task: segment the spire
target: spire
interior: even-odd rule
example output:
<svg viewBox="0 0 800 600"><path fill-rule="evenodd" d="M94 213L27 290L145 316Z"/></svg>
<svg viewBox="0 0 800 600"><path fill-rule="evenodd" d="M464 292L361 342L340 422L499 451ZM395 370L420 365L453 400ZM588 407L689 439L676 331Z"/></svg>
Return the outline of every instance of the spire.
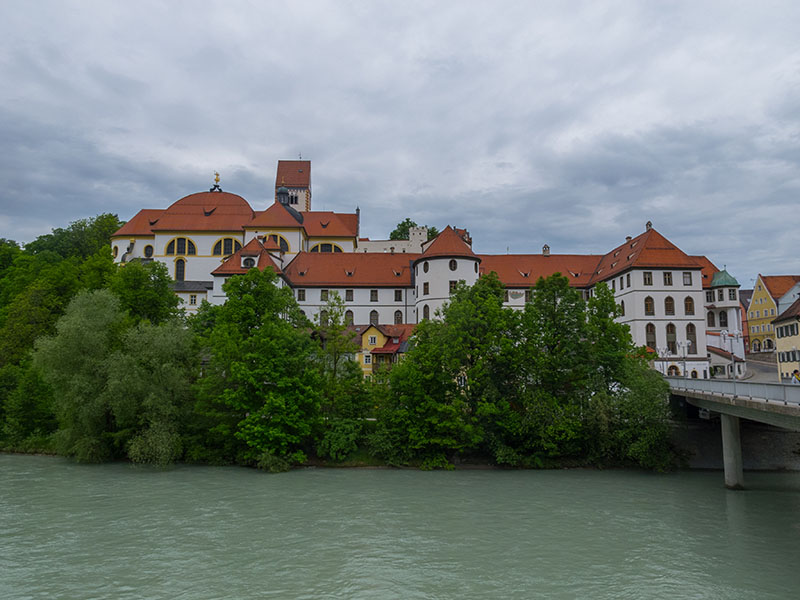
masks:
<svg viewBox="0 0 800 600"><path fill-rule="evenodd" d="M218 172L215 171L214 174L215 176L214 181L214 185L210 188L209 192L222 192L222 190L219 184L220 180L220 176Z"/></svg>

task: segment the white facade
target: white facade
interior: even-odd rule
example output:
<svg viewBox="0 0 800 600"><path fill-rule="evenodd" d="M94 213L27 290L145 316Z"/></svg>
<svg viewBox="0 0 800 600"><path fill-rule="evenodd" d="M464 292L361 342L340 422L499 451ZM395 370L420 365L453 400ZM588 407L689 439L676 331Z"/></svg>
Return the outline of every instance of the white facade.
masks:
<svg viewBox="0 0 800 600"><path fill-rule="evenodd" d="M357 250L359 252L417 253L422 252L422 246L427 241L428 231L427 227L413 227L409 229L409 240L359 240Z"/></svg>

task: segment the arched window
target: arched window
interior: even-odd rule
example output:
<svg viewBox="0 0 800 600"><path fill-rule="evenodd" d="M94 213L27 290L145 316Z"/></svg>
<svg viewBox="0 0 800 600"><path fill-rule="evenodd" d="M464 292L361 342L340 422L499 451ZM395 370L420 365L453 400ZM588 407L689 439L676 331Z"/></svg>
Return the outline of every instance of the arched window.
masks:
<svg viewBox="0 0 800 600"><path fill-rule="evenodd" d="M680 372L678 367L674 365L673 365L668 368L667 374L670 376L679 376Z"/></svg>
<svg viewBox="0 0 800 600"><path fill-rule="evenodd" d="M624 300L620 301L620 316L625 316L625 307Z"/></svg>
<svg viewBox="0 0 800 600"><path fill-rule="evenodd" d="M328 311L324 309L320 311L319 316L319 322L321 326L324 326L328 325L329 315L328 316Z"/></svg>
<svg viewBox="0 0 800 600"><path fill-rule="evenodd" d="M394 314L394 323L397 324L402 324L402 322L403 318L402 313L400 310L396 310Z"/></svg>
<svg viewBox="0 0 800 600"><path fill-rule="evenodd" d="M724 311L720 311L719 316L719 326L722 327L727 327L728 325L728 320L727 313Z"/></svg>
<svg viewBox="0 0 800 600"><path fill-rule="evenodd" d="M352 310L347 310L345 313L345 324L350 325L354 324L353 323L354 316Z"/></svg>
<svg viewBox="0 0 800 600"><path fill-rule="evenodd" d="M766 338L763 342L763 348L765 351L772 350L773 348L773 343L771 339L770 338Z"/></svg>
<svg viewBox="0 0 800 600"><path fill-rule="evenodd" d="M153 256L154 250L152 245L146 245L144 249L144 255L146 258L150 258Z"/></svg>
<svg viewBox="0 0 800 600"><path fill-rule="evenodd" d="M653 298L648 296L644 301L644 305L645 315L655 315L654 306L654 302Z"/></svg>
<svg viewBox="0 0 800 600"><path fill-rule="evenodd" d="M676 336L676 328L674 324L670 323L666 327L666 333L667 347L670 354L674 355L677 353Z"/></svg>
<svg viewBox="0 0 800 600"><path fill-rule="evenodd" d="M695 315L694 308L694 302L692 297L687 296L684 301L684 311L686 315Z"/></svg>
<svg viewBox="0 0 800 600"><path fill-rule="evenodd" d="M112 250L113 258L117 258L119 251L119 250L118 246L115 245Z"/></svg>
<svg viewBox="0 0 800 600"><path fill-rule="evenodd" d="M248 269L251 268L255 267L255 259L251 257L246 257L243 261L243 267Z"/></svg>
<svg viewBox="0 0 800 600"><path fill-rule="evenodd" d="M752 347L752 351L755 352L760 352L761 348L760 340L756 339L754 340L753 340L751 345Z"/></svg>
<svg viewBox="0 0 800 600"><path fill-rule="evenodd" d="M646 346L655 351L657 347L656 334L656 329L654 324L648 323L646 326Z"/></svg>
<svg viewBox="0 0 800 600"><path fill-rule="evenodd" d="M310 250L310 252L321 253L339 253L343 252L341 247L335 244L329 243L321 243L313 246Z"/></svg>
<svg viewBox="0 0 800 600"><path fill-rule="evenodd" d="M212 254L215 256L228 256L241 249L241 243L237 240L233 238L225 238L217 241L213 248Z"/></svg>
<svg viewBox="0 0 800 600"><path fill-rule="evenodd" d="M196 255L196 248L193 241L184 237L180 237L172 240L168 243L165 254L168 255Z"/></svg>
<svg viewBox="0 0 800 600"><path fill-rule="evenodd" d="M452 271L456 271L457 267L457 262L455 259L451 259L449 262L449 269Z"/></svg>
<svg viewBox="0 0 800 600"><path fill-rule="evenodd" d="M370 316L369 318L370 324L374 325L378 325L379 321L379 314L377 310L373 310L370 312Z"/></svg>
<svg viewBox="0 0 800 600"><path fill-rule="evenodd" d="M698 373L696 370L692 370L691 374L691 378L696 379L698 378Z"/></svg>
<svg viewBox="0 0 800 600"><path fill-rule="evenodd" d="M175 263L175 281L184 281L185 275L185 260L179 258Z"/></svg>
<svg viewBox="0 0 800 600"><path fill-rule="evenodd" d="M427 319L431 318L429 316L429 307L428 305L424 305L423 308L423 319L427 320Z"/></svg>
<svg viewBox="0 0 800 600"><path fill-rule="evenodd" d="M686 337L688 344L688 354L697 354L697 340L696 329L695 325L690 323L686 327Z"/></svg>
<svg viewBox="0 0 800 600"><path fill-rule="evenodd" d="M262 241L265 245L269 239L278 244L278 245L281 252L289 252L290 248L288 241L286 238L279 234L270 234L262 237Z"/></svg>
<svg viewBox="0 0 800 600"><path fill-rule="evenodd" d="M715 316L713 312L709 311L707 315L707 323L708 327L715 327Z"/></svg>
<svg viewBox="0 0 800 600"><path fill-rule="evenodd" d="M423 263L423 269L424 273L427 273L429 269L429 264L427 261Z"/></svg>
<svg viewBox="0 0 800 600"><path fill-rule="evenodd" d="M675 315L675 306L674 299L669 296L664 299L665 315Z"/></svg>

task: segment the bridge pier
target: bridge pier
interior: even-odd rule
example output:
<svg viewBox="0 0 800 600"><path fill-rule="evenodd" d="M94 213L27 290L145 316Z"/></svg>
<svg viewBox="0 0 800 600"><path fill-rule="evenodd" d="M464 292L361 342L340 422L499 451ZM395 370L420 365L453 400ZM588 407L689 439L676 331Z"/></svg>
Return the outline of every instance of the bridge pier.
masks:
<svg viewBox="0 0 800 600"><path fill-rule="evenodd" d="M729 489L736 490L740 490L744 489L741 443L740 434L740 422L739 417L723 413L720 413L721 425L723 460L725 486Z"/></svg>

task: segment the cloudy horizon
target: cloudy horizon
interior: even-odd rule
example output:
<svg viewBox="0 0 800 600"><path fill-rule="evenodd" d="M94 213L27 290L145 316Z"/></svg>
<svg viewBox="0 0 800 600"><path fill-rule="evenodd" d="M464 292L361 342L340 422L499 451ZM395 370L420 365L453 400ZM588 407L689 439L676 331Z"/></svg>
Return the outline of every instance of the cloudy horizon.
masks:
<svg viewBox="0 0 800 600"><path fill-rule="evenodd" d="M603 253L644 230L646 221L690 255L704 254L748 288L757 274L799 274L797 207L800 188L800 44L796 29L800 6L790 2L755 3L509 2L496 3L342 2L11 2L0 5L7 32L2 42L0 108L0 236L24 243L75 220L111 211L126 221L142 208L164 208L183 196L209 188L219 170L223 189L244 196L256 210L271 203L277 160L301 157L312 161L313 208L349 212L361 207L362 235L382 239L405 217L441 228L449 224L470 230L477 253L537 253L546 242L554 253Z"/></svg>

